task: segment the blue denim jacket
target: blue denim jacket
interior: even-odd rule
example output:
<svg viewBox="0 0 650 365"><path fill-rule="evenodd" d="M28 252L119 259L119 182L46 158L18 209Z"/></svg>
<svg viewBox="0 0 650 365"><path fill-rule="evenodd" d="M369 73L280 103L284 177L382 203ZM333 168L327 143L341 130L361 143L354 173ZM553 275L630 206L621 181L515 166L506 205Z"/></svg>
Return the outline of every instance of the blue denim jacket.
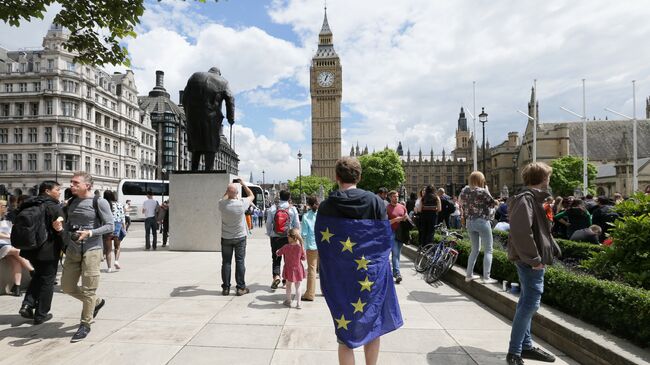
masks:
<svg viewBox="0 0 650 365"><path fill-rule="evenodd" d="M272 205L267 211L267 218L266 225L267 235L270 237L280 237L274 231L274 221L275 213L277 210L277 205ZM290 222L290 228L300 228L299 216L297 211L295 207L291 206L289 210ZM281 209L287 209L291 205L286 201L280 201L278 204Z"/></svg>

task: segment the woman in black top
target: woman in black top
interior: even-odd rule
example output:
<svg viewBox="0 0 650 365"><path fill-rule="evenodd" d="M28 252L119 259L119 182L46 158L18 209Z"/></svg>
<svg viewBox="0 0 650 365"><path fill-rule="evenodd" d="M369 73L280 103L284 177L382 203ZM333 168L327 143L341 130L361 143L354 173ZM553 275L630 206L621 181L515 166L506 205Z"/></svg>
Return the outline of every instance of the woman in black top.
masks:
<svg viewBox="0 0 650 365"><path fill-rule="evenodd" d="M421 246L433 242L434 230L438 220L438 213L441 209L441 203L440 199L435 192L435 188L431 185L427 185L421 198L415 206L415 212L419 214L419 242Z"/></svg>

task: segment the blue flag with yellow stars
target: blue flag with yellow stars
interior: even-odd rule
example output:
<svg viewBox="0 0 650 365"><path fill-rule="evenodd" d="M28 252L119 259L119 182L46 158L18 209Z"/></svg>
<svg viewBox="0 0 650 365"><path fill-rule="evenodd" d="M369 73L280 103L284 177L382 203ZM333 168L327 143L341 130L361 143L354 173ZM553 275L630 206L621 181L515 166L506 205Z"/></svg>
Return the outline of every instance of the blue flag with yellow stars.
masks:
<svg viewBox="0 0 650 365"><path fill-rule="evenodd" d="M320 263L319 273L322 291L330 310L338 339L350 348L355 348L366 344L384 334L395 330L403 325L401 313L393 281L389 258L392 242L392 232L388 220L352 219L327 216L319 214L314 229L318 247Z"/></svg>

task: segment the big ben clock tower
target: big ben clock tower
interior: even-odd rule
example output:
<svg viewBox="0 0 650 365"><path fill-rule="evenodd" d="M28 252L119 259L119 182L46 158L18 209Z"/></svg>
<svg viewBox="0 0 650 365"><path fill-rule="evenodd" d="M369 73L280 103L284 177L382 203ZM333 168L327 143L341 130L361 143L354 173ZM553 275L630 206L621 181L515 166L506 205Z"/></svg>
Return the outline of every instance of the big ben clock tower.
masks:
<svg viewBox="0 0 650 365"><path fill-rule="evenodd" d="M310 70L310 87L312 111L312 156L311 175L316 176L329 177L333 182L335 179L335 163L341 156L341 108L342 86L342 70L339 58L334 49L332 40L333 36L328 23L326 9L322 28L319 34L318 50L312 59Z"/></svg>

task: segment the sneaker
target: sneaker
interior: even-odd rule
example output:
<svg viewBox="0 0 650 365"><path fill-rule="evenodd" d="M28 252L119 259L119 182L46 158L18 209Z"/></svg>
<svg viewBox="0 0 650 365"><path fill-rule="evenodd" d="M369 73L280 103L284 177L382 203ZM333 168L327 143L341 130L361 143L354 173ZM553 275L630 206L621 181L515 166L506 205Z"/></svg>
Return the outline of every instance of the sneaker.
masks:
<svg viewBox="0 0 650 365"><path fill-rule="evenodd" d="M510 365L524 365L524 362L521 356L510 353L508 353L506 357L506 362Z"/></svg>
<svg viewBox="0 0 650 365"><path fill-rule="evenodd" d="M228 288L223 288L222 291L222 295L224 296L228 296L229 294L230 289Z"/></svg>
<svg viewBox="0 0 650 365"><path fill-rule="evenodd" d="M70 342L74 343L82 340L86 338L88 335L90 331L90 327L86 325L82 324L79 327L79 328L75 334L72 337Z"/></svg>
<svg viewBox="0 0 650 365"><path fill-rule="evenodd" d="M105 304L107 302L103 299L97 304L96 305L94 309L93 318L95 318L98 314L99 312Z"/></svg>
<svg viewBox="0 0 650 365"><path fill-rule="evenodd" d="M38 317L34 318L33 323L35 325L39 325L52 319L53 317L53 316L50 312L43 317Z"/></svg>
<svg viewBox="0 0 650 365"><path fill-rule="evenodd" d="M237 289L237 294L235 295L240 296L250 293L249 287L248 289L247 287L242 289Z"/></svg>
<svg viewBox="0 0 650 365"><path fill-rule="evenodd" d="M114 269L112 268L108 268L107 271L107 273L113 273L114 271Z"/></svg>
<svg viewBox="0 0 650 365"><path fill-rule="evenodd" d="M311 298L303 296L302 298L301 296L301 301L305 301L310 302L314 301L314 298Z"/></svg>
<svg viewBox="0 0 650 365"><path fill-rule="evenodd" d="M492 278L488 278L486 279L482 279L482 284L491 284L498 283L498 280Z"/></svg>
<svg viewBox="0 0 650 365"><path fill-rule="evenodd" d="M15 284L14 285L11 289L10 294L16 297L20 297L21 295L20 286Z"/></svg>
<svg viewBox="0 0 650 365"><path fill-rule="evenodd" d="M115 261L114 264L115 269L120 270L121 268L121 267L118 261Z"/></svg>
<svg viewBox="0 0 650 365"><path fill-rule="evenodd" d="M301 304L297 303L295 308L297 309L301 309Z"/></svg>
<svg viewBox="0 0 650 365"><path fill-rule="evenodd" d="M283 303L283 305L290 308L291 306L291 301L289 300L285 300Z"/></svg>
<svg viewBox="0 0 650 365"><path fill-rule="evenodd" d="M466 282L470 282L478 279L481 277L478 275L471 275L471 277L466 277L465 280Z"/></svg>
<svg viewBox="0 0 650 365"><path fill-rule="evenodd" d="M395 284L400 284L402 281L402 277L399 273L396 277L395 282Z"/></svg>
<svg viewBox="0 0 650 365"><path fill-rule="evenodd" d="M27 305L24 305L20 307L19 314L24 318L29 319L33 319L34 317L33 309L31 306Z"/></svg>
<svg viewBox="0 0 650 365"><path fill-rule="evenodd" d="M523 358L540 361L547 362L554 362L556 357L538 347L531 347L533 348L523 350L521 356Z"/></svg>
<svg viewBox="0 0 650 365"><path fill-rule="evenodd" d="M281 281L279 278L275 278L277 279L274 279L271 285L271 289L277 289Z"/></svg>

